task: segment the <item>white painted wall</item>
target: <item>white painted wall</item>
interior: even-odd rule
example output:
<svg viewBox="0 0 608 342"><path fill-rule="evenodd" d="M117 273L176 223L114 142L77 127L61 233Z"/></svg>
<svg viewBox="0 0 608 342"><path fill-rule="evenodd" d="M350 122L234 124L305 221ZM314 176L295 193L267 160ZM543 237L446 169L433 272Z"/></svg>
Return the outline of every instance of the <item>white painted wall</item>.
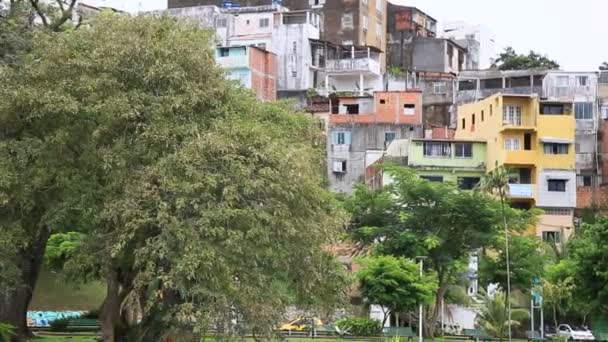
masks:
<svg viewBox="0 0 608 342"><path fill-rule="evenodd" d="M576 171L547 170L540 171L538 182L538 201L537 206L541 207L576 208ZM566 179L566 192L552 192L548 191L548 179Z"/></svg>
<svg viewBox="0 0 608 342"><path fill-rule="evenodd" d="M488 28L482 25L476 25L461 21L448 21L443 24L443 36L454 39L466 39L467 35L473 35L476 41L480 42L479 59L480 69L488 69L491 65L491 60L496 57L496 41L495 34Z"/></svg>

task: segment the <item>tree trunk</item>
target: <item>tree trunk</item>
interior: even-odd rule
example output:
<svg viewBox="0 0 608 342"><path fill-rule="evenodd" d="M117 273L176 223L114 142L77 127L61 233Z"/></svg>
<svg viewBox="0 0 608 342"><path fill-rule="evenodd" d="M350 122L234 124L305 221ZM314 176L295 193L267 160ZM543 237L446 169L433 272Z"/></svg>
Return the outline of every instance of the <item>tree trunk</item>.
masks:
<svg viewBox="0 0 608 342"><path fill-rule="evenodd" d="M441 301L445 294L447 290L448 285L441 281L435 297L435 301L434 305L427 318L423 328L425 337L431 338L435 336L436 323L438 319L440 313L441 307Z"/></svg>
<svg viewBox="0 0 608 342"><path fill-rule="evenodd" d="M25 248L20 250L16 256L16 265L20 273L18 288L7 291L0 299L0 322L10 324L15 326L17 335L16 340L20 341L25 340L32 336L27 326L27 312L39 275L42 264L46 245L51 232L48 229L44 228L39 230L38 238L33 238L30 245Z"/></svg>
<svg viewBox="0 0 608 342"><path fill-rule="evenodd" d="M114 270L109 270L106 279L106 295L100 311L100 324L103 341L110 342L116 341L115 327L119 319L120 313L120 307L121 305L119 297L119 285L117 272Z"/></svg>

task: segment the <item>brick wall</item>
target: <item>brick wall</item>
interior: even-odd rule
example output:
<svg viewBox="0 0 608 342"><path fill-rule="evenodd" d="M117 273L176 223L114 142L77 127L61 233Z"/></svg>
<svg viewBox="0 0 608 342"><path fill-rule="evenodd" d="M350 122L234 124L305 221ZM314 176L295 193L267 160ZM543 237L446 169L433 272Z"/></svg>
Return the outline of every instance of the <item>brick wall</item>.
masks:
<svg viewBox="0 0 608 342"><path fill-rule="evenodd" d="M277 59L275 54L253 46L249 46L249 64L252 73L251 84L252 89L259 99L267 101L272 101L276 100Z"/></svg>
<svg viewBox="0 0 608 342"><path fill-rule="evenodd" d="M608 203L608 186L602 186L598 188L590 187L577 187L577 209L591 208L593 206L600 206L605 207Z"/></svg>

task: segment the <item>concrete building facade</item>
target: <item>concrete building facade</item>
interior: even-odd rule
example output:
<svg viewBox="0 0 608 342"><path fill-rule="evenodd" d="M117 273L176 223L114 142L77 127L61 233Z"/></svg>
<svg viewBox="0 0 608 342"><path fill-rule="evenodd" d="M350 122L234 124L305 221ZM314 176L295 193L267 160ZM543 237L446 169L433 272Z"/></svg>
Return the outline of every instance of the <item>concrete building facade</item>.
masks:
<svg viewBox="0 0 608 342"><path fill-rule="evenodd" d="M574 210L576 206L576 170L575 143L576 121L572 111L567 109L565 105L542 102L534 95L515 95L497 94L475 103L459 106L458 111L458 125L456 131L456 139L481 139L487 142L487 156L486 163L489 171L501 165L512 171L509 182L509 196L513 206L521 208L538 207L546 211L536 229L536 234L546 239L562 239L562 230L572 231ZM555 110L554 105L562 108Z"/></svg>
<svg viewBox="0 0 608 342"><path fill-rule="evenodd" d="M409 92L375 92L374 96L356 97L332 97L331 104L332 111L329 117L328 142L328 169L330 189L335 192L350 193L357 183L364 183L366 168L378 159L389 144L396 139L410 139L422 136L421 117L421 106L422 98L419 90Z"/></svg>
<svg viewBox="0 0 608 342"><path fill-rule="evenodd" d="M468 58L466 70L486 69L490 68L496 56L496 42L494 33L489 29L481 25L475 25L462 21L449 21L443 23L443 32L441 36L455 40L468 49Z"/></svg>
<svg viewBox="0 0 608 342"><path fill-rule="evenodd" d="M254 46L234 46L232 47L221 47L216 49L216 61L218 65L227 70L228 78L239 81L244 87L252 90L260 100L268 101L272 101L276 99L276 55L270 52Z"/></svg>

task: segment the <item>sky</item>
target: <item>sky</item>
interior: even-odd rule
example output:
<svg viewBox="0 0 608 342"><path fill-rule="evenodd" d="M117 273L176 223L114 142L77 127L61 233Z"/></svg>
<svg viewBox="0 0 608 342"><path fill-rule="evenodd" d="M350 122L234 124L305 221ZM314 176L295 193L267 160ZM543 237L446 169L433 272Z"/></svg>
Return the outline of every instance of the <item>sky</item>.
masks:
<svg viewBox="0 0 608 342"><path fill-rule="evenodd" d="M603 61L608 61L608 44L604 42L608 31L604 14L608 12L608 1L604 0L472 0L389 0L393 3L417 7L439 21L439 26L443 21L459 20L484 25L494 33L496 40L496 52L502 51L504 47L510 46L520 53L526 53L531 50L547 55L558 62L563 70L576 71L595 71ZM132 12L167 8L167 0L87 0L86 2L96 5L113 7Z"/></svg>

